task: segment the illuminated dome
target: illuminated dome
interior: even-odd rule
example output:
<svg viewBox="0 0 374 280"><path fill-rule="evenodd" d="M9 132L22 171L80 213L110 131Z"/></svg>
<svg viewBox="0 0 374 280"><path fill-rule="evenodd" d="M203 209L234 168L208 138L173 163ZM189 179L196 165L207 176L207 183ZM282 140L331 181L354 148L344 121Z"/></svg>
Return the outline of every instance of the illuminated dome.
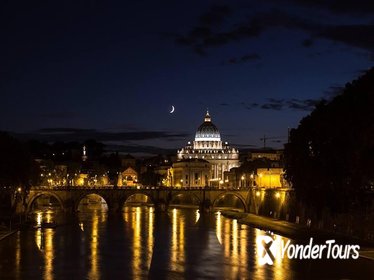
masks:
<svg viewBox="0 0 374 280"><path fill-rule="evenodd" d="M211 122L211 119L208 110L204 119L204 123L201 124L198 129L195 136L195 141L221 141L220 133L217 127Z"/></svg>

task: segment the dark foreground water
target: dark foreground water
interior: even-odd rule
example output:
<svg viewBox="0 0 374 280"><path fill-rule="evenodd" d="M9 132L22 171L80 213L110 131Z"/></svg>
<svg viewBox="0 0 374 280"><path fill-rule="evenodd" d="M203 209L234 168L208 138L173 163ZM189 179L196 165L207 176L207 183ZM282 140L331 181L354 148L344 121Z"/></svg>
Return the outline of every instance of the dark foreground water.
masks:
<svg viewBox="0 0 374 280"><path fill-rule="evenodd" d="M218 212L207 215L200 215L196 209L172 209L165 213L156 213L152 207L126 207L122 214L114 215L101 211L80 212L72 221L59 220L53 212L44 211L35 214L35 223L55 221L63 224L54 229L32 229L18 233L0 242L0 279L142 279L146 278L157 279L318 279L371 279L374 274L374 262L366 259L350 260L326 260L322 261L275 259L273 265L260 265L256 250L256 237L265 233L261 230L239 224L234 220L227 219ZM281 236L275 236L276 239L288 240Z"/></svg>

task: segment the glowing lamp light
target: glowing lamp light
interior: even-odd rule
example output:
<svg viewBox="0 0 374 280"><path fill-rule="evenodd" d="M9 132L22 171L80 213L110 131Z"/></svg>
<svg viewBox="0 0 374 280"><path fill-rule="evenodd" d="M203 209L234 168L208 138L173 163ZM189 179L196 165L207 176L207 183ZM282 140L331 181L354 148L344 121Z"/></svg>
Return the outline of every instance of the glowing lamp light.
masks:
<svg viewBox="0 0 374 280"><path fill-rule="evenodd" d="M280 193L278 192L276 192L275 197L278 198L280 197Z"/></svg>

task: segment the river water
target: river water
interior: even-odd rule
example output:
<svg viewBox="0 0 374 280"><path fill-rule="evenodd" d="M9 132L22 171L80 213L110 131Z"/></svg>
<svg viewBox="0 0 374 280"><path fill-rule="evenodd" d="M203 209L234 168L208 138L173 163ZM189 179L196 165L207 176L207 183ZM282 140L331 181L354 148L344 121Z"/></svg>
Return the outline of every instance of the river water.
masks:
<svg viewBox="0 0 374 280"><path fill-rule="evenodd" d="M35 213L34 219L36 223L47 222L59 222L58 228L31 229L19 232L5 239L0 242L0 279L131 279L260 279L317 279L323 277L334 279L371 279L366 275L373 275L373 262L364 259L339 261L300 261L276 258L273 265L260 265L259 257L256 253L256 237L265 233L261 230L237 223L237 221L223 217L219 211L209 214L200 214L197 209L172 208L167 213L155 212L153 207L125 207L123 213L115 215L99 210L80 212L68 222L52 211L40 211ZM275 239L281 239L287 242L287 238L275 234Z"/></svg>

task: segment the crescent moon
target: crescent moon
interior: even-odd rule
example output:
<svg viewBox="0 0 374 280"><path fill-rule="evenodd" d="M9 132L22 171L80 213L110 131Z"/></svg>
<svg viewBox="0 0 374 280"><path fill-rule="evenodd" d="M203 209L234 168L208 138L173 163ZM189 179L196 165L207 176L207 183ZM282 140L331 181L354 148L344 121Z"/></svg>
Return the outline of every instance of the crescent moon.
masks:
<svg viewBox="0 0 374 280"><path fill-rule="evenodd" d="M168 113L172 114L175 110L175 108L172 104L171 108L172 107L170 112Z"/></svg>

